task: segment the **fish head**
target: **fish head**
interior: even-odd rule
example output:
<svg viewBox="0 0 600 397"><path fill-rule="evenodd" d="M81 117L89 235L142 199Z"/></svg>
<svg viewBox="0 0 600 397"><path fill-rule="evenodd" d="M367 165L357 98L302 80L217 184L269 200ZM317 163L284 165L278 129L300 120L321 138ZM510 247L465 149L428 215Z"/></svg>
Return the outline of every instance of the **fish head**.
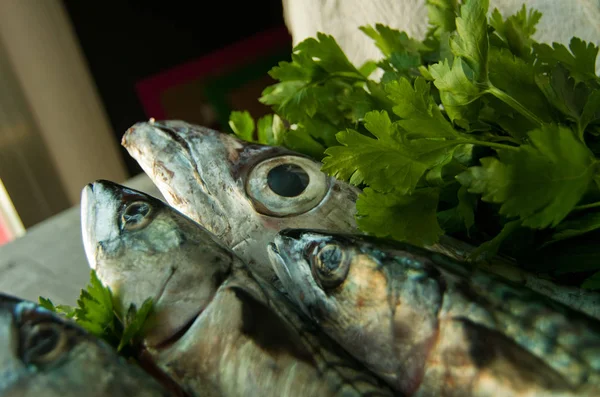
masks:
<svg viewBox="0 0 600 397"><path fill-rule="evenodd" d="M128 363L109 345L87 333L73 322L60 317L39 305L0 293L0 396L31 397L35 396L60 397L80 396L85 389L85 396L102 397L165 396L170 395L151 377L138 367Z"/></svg>
<svg viewBox="0 0 600 397"><path fill-rule="evenodd" d="M145 194L108 181L97 181L83 188L81 204L82 230L85 251L90 265L96 272L100 280L112 290L117 313L123 317L132 303L139 308L147 298L153 298L154 305L148 321L148 331L143 342L148 346L154 346L165 341L189 325L210 302L216 291L229 274L236 260L230 250L223 246L205 229L164 202Z"/></svg>
<svg viewBox="0 0 600 397"><path fill-rule="evenodd" d="M321 172L321 164L303 155L283 148L245 142L231 135L180 121L151 121L134 124L123 136L122 144L150 177L170 204L205 227L231 248L263 278L270 279L273 275L268 263L266 247L278 231L287 228L315 227L337 231L355 231L354 208L358 190Z"/></svg>
<svg viewBox="0 0 600 397"><path fill-rule="evenodd" d="M286 294L300 306L305 313L324 327L338 328L358 325L365 309L373 311L377 308L383 308L387 303L386 294L388 289L386 277L379 269L381 265L376 258L364 254L350 235L332 233L328 231L312 229L285 229L278 234L268 248L271 264Z"/></svg>
<svg viewBox="0 0 600 397"><path fill-rule="evenodd" d="M428 259L422 255L427 251L400 243L377 239L364 235L340 233L314 229L285 229L276 236L268 249L272 267L282 285L283 291L302 308L304 312L324 327L337 328L363 326L377 316L381 324L385 312L391 313L398 308L395 303L391 306L390 294L403 294L413 288L412 284L405 282L408 276L417 278L421 275L427 275L431 270L427 264Z"/></svg>

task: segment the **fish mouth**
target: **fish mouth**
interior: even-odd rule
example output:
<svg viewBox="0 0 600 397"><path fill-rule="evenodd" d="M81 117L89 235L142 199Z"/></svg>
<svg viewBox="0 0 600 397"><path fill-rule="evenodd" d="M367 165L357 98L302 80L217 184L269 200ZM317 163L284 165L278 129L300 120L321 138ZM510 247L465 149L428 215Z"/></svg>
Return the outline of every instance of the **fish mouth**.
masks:
<svg viewBox="0 0 600 397"><path fill-rule="evenodd" d="M161 121L139 122L130 127L122 137L122 145L137 162L161 192L169 204L202 225L216 235L226 234L231 227L227 216L228 212L219 197L223 189L221 183L227 172L214 166L214 162L205 163L204 159L216 158L227 149L221 141L220 133L207 128L176 120L163 120ZM199 155L204 161L198 160Z"/></svg>

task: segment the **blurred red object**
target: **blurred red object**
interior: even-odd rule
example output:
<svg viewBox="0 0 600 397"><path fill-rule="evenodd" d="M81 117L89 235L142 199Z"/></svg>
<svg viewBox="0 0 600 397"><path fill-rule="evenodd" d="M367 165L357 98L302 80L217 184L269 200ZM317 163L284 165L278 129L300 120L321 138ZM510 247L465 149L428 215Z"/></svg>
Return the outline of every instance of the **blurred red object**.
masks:
<svg viewBox="0 0 600 397"><path fill-rule="evenodd" d="M136 85L137 94L147 116L157 119L181 119L214 128L227 128L227 122L230 110L248 110L255 118L270 111L268 107L258 102L261 92L267 86L276 82L267 75L268 70L280 61L288 60L292 47L292 39L284 25L276 28L267 30L196 59L169 69L140 81Z"/></svg>
<svg viewBox="0 0 600 397"><path fill-rule="evenodd" d="M0 216L0 246L12 240L12 236L9 232L8 227L4 224L4 220Z"/></svg>

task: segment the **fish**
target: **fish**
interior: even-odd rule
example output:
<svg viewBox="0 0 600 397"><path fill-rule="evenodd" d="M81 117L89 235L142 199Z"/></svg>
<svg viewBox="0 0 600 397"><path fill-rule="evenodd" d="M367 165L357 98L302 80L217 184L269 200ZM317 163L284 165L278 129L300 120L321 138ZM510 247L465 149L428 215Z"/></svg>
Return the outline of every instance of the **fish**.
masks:
<svg viewBox="0 0 600 397"><path fill-rule="evenodd" d="M74 322L61 317L37 304L6 294L0 293L0 397L65 397L86 395L92 397L134 397L139 396L158 397L175 396L138 366L127 362L125 358L117 354L116 350L103 341L86 332Z"/></svg>
<svg viewBox="0 0 600 397"><path fill-rule="evenodd" d="M143 332L140 357L153 363L191 396L271 396L276 397L315 396L393 396L392 389L318 329L282 294L261 278L253 274L243 261L206 229L162 201L142 193L108 181L97 181L82 189L82 233L88 262L103 283L111 289L116 300L117 313L123 314L123 310L133 303L138 305L148 297L153 297L155 304Z"/></svg>
<svg viewBox="0 0 600 397"><path fill-rule="evenodd" d="M316 229L285 229L278 234L268 248L271 263L287 296L326 333L375 373L396 389L408 396L600 396L600 324L597 320L504 279L439 253L412 245L355 234L334 233Z"/></svg>
<svg viewBox="0 0 600 397"><path fill-rule="evenodd" d="M243 141L232 135L178 120L151 120L147 122L138 122L128 129L122 137L122 144L162 193L168 203L206 228L244 260L254 273L269 281L277 279L269 264L267 246L279 231L288 228L315 228L337 232L359 233L355 220L356 202L360 190L356 187L320 172L322 164L304 155L279 146L269 146ZM498 255L491 261L481 261L479 266L493 272L594 317L600 320L600 294L574 287L559 285L522 269L509 258ZM425 247L462 261L466 260L475 247L444 234L438 243Z"/></svg>

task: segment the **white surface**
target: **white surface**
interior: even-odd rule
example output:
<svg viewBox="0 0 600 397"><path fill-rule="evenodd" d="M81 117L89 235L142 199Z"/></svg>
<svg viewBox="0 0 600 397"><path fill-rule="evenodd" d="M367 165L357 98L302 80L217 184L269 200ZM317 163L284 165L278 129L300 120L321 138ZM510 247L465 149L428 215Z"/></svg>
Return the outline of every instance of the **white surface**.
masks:
<svg viewBox="0 0 600 397"><path fill-rule="evenodd" d="M80 208L79 204L29 229L25 235L4 246L0 247L0 292L35 301L41 296L49 298L56 304L67 304L74 305L81 289L87 285L90 271L84 251L81 234ZM144 192L158 198L164 199L146 175L142 174L125 183L125 185Z"/></svg>
<svg viewBox="0 0 600 397"><path fill-rule="evenodd" d="M422 39L427 31L428 25L427 9L423 0L283 0L285 21L293 38L294 45L309 37L315 37L318 31L333 35L351 61L358 66L368 59L380 59L381 54L371 39L357 28L363 25L381 23L408 33L412 37ZM504 17L514 14L526 3L528 9L536 9L544 14L537 27L537 31L533 38L541 42L560 42L567 45L573 36L600 45L600 0L490 0L490 12L497 7ZM600 65L595 69L600 73Z"/></svg>

